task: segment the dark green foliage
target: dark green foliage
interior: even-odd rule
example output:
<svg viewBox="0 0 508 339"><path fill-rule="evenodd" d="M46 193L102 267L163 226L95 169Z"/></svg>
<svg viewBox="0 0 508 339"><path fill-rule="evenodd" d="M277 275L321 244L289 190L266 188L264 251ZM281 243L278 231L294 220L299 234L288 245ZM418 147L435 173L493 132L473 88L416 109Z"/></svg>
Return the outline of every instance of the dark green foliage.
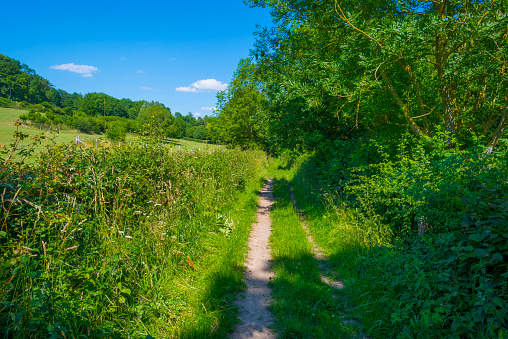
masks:
<svg viewBox="0 0 508 339"><path fill-rule="evenodd" d="M267 100L261 119L268 144L275 150L282 148L314 150L331 140L355 138L367 132L377 135L397 135L409 131L423 139L432 138L442 131L455 136L462 142L472 139L481 140L489 147L495 147L508 125L508 105L506 73L508 46L508 19L506 3L479 1L364 1L359 6L357 1L255 0L247 2L253 6L270 7L274 26L256 31L258 37L252 53L256 61L257 79Z"/></svg>
<svg viewBox="0 0 508 339"><path fill-rule="evenodd" d="M449 149L447 139L434 138L430 143L424 143L408 135L392 141L374 138L340 143L344 146L323 155L309 158L302 164L295 178L295 185L311 187L299 193L311 216L318 211L319 199L333 197L334 204L344 204L362 215L359 228L347 236L355 239L353 244L335 238L343 226L324 221L318 212L315 221L316 232L322 232L325 244L333 254L335 264L353 275L351 282L351 294L360 312L371 324L373 333L390 337L412 338L427 335L431 337L502 337L508 329L508 292L506 259L508 255L508 183L507 179L508 163L504 142L500 151L489 155L480 155L474 150ZM379 246L380 239L383 244L391 243L390 247ZM366 294L372 302L365 304ZM384 233L383 228L390 228L390 233ZM348 221L339 219L340 224Z"/></svg>
<svg viewBox="0 0 508 339"><path fill-rule="evenodd" d="M217 109L219 116L218 122L215 126L215 131L219 138L232 145L251 146L259 145L264 143L263 107L266 101L266 97L262 92L257 65L253 63L248 59L242 59L239 63L238 67L229 85L227 90L221 91L217 94Z"/></svg>
<svg viewBox="0 0 508 339"><path fill-rule="evenodd" d="M10 106L10 102L9 99L4 98L0 98L0 107L8 107Z"/></svg>
<svg viewBox="0 0 508 339"><path fill-rule="evenodd" d="M7 98L13 101L27 101L33 104L36 103L41 103L45 101L52 100L52 103L57 104L57 97L54 92L56 91L50 83L45 79L37 75L34 70L30 69L27 65L22 64L18 61L1 54L0 55L0 97Z"/></svg>

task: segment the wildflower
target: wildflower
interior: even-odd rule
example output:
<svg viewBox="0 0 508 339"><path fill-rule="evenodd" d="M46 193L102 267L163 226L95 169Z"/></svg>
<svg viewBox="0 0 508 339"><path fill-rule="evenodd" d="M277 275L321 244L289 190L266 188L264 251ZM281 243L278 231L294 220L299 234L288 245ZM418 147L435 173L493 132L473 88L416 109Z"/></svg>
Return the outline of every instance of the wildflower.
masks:
<svg viewBox="0 0 508 339"><path fill-rule="evenodd" d="M162 204L157 204L159 203L155 204L155 206L162 206Z"/></svg>
<svg viewBox="0 0 508 339"><path fill-rule="evenodd" d="M162 236L163 234L163 236L167 234L165 233L161 233Z"/></svg>
<svg viewBox="0 0 508 339"><path fill-rule="evenodd" d="M138 213L138 214L142 212L140 211L136 211L133 213Z"/></svg>
<svg viewBox="0 0 508 339"><path fill-rule="evenodd" d="M123 231L118 231L118 233L123 234L125 232Z"/></svg>
<svg viewBox="0 0 508 339"><path fill-rule="evenodd" d="M133 237L131 236L125 236L125 238L130 239Z"/></svg>

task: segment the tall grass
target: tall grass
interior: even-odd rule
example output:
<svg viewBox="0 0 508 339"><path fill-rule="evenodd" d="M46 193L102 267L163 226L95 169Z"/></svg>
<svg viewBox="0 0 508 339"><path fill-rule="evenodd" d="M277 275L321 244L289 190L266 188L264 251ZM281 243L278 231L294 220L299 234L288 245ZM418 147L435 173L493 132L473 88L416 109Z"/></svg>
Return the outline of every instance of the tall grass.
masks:
<svg viewBox="0 0 508 339"><path fill-rule="evenodd" d="M226 150L211 152L169 152L167 148L157 144L135 145L104 149L80 149L70 145L50 145L34 165L26 165L9 156L5 148L1 168L0 255L2 259L0 269L0 335L7 338L147 337L198 336L205 337L224 336L236 318L230 305L231 293L242 288L242 264L250 225L256 208L255 192L260 186L266 159L263 153Z"/></svg>

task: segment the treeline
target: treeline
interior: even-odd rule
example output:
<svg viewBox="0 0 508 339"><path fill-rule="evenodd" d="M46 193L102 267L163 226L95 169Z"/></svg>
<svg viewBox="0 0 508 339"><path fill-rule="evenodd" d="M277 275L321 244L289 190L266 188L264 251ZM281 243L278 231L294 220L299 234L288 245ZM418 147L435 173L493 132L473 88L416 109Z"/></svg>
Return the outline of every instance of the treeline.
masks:
<svg viewBox="0 0 508 339"><path fill-rule="evenodd" d="M274 26L259 29L251 59L241 60L227 91L218 94L219 129L225 141L246 145L259 145L273 153L296 157L307 154L302 173L307 183L313 183L316 192L326 192L342 203L363 213L376 223L389 226L393 254L389 260L379 254L364 253L358 265L386 267L371 283L382 291L393 291L391 302L379 301L387 315L378 321L389 326L383 336L417 337L423 334L433 337L465 337L479 333L488 337L503 337L508 327L508 289L506 271L508 215L507 141L505 134L508 123L508 2L451 0L421 1L352 1L250 0L248 5L271 8ZM418 271L397 279L397 286L393 285L393 275L408 263L409 257L418 262ZM413 290L413 281L434 281L417 297L398 292Z"/></svg>
<svg viewBox="0 0 508 339"><path fill-rule="evenodd" d="M173 115L170 109L158 102L134 101L126 98L118 99L103 93L88 93L84 95L80 93L69 93L61 89L57 89L47 80L36 74L34 70L16 60L0 54L0 106L26 109L29 113L21 115L22 120L29 121L39 126L58 128L70 127L85 133L105 133L111 128L116 129L115 133L110 133L116 139L121 139L125 137L125 133L151 134L160 137L188 138L218 142L221 141L212 125L207 125L217 118L208 116L195 118L191 113L184 115L178 112Z"/></svg>

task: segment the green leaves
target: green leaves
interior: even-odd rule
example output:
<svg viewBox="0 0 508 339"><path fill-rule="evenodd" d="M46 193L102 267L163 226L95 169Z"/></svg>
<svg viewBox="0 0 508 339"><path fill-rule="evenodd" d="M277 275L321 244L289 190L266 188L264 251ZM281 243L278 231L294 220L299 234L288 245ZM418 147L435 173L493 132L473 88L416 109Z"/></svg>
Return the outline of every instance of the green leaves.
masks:
<svg viewBox="0 0 508 339"><path fill-rule="evenodd" d="M80 149L71 145L50 145L39 161L29 166L8 162L0 170L4 214L0 222L0 283L7 291L0 315L0 327L20 337L49 337L48 330L60 336L64 326L73 336L112 337L114 332L122 333L119 337L142 331L142 322L156 321L160 333L178 333L173 321L183 314L195 313L194 302L201 304L201 292L207 288L210 280L199 278L209 267L192 270L182 269L187 257L197 267L202 264L203 256L216 258L236 234L231 215L238 216L234 205L246 190L258 185L266 155L261 152L246 152L225 149L214 152L171 151L164 143L147 142L120 147ZM213 301L223 310L227 307L225 295ZM241 272L228 266L228 270L239 276L235 280L239 285ZM219 257L209 268L220 270L215 265L223 259ZM224 255L227 261L223 266L230 265L231 257ZM249 203L253 210L256 204L253 198Z"/></svg>
<svg viewBox="0 0 508 339"><path fill-rule="evenodd" d="M258 66L247 59L242 59L239 63L236 71L227 90L217 93L217 111L219 115L219 119L215 127L221 139L233 145L249 146L262 145L265 143L263 116L263 109L266 103L266 98L262 91L261 85L259 81Z"/></svg>
<svg viewBox="0 0 508 339"><path fill-rule="evenodd" d="M504 70L507 66L507 59L500 57L508 51L506 15L497 13L504 13L505 9L499 2L465 4L461 1L390 1L362 2L362 6L351 0L342 0L333 2L285 0L281 1L250 1L250 5L271 7L275 27L260 29L253 53L257 61L263 92L269 101L263 111L267 140L275 148L304 148L314 150L325 140L354 137L367 130L374 134L398 134L410 131L422 139L434 136L441 128L463 141L470 137L480 137L494 145L506 126L503 119L506 99L503 95L508 87ZM324 136L317 142L315 135Z"/></svg>

